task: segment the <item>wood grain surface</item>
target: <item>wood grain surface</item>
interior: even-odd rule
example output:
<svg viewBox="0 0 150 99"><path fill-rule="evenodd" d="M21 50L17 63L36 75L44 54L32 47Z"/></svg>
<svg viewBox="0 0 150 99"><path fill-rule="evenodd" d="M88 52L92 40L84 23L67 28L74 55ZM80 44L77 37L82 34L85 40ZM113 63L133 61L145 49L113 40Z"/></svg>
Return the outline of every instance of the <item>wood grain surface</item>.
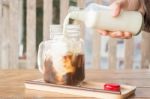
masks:
<svg viewBox="0 0 150 99"><path fill-rule="evenodd" d="M28 80L38 79L42 77L42 75L37 71L39 70L0 70L0 98L6 98L6 97L15 99L30 98L39 99L37 98L44 99L46 98L49 99L59 98L63 99L67 98L68 99L75 99L73 98L82 99L86 97L67 95L68 94L53 93L40 91L25 89L24 84L25 81ZM137 89L135 93L130 99L150 99L150 70L131 70L107 71L91 70L87 70L86 73L86 80L96 81L110 83L119 83L132 85L137 86ZM91 99L92 96L88 98L86 99Z"/></svg>

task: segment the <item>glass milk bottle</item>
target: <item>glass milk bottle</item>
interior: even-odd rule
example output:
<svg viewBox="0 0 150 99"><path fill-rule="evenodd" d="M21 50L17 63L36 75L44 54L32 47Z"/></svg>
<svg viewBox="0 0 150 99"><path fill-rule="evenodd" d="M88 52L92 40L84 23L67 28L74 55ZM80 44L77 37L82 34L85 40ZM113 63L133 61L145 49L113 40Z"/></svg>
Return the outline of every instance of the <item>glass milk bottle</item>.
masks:
<svg viewBox="0 0 150 99"><path fill-rule="evenodd" d="M134 36L141 32L143 22L143 18L141 13L137 11L124 11L122 10L119 16L115 17L112 16L113 9L109 8L111 7L104 6L94 3L92 3L83 10L79 10L73 11L68 14L66 18L67 18L66 21L69 18L77 20L84 22L86 26L91 28L98 29L113 31L123 31L132 33Z"/></svg>
<svg viewBox="0 0 150 99"><path fill-rule="evenodd" d="M83 40L81 40L79 36L80 32L79 26L68 25L65 32L66 36L64 37L61 26L56 25L52 25L50 31L50 40L42 42L39 46L38 55L38 67L43 76L44 81L49 83L65 85L76 85L83 81L84 79L84 63L83 44Z"/></svg>

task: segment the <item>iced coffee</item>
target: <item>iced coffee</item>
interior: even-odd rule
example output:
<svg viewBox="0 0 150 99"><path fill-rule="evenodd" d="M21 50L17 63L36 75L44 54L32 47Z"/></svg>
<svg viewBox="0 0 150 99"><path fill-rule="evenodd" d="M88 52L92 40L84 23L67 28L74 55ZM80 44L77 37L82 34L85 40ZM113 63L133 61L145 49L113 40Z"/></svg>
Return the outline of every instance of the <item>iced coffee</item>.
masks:
<svg viewBox="0 0 150 99"><path fill-rule="evenodd" d="M74 54L70 52L68 52L64 57L63 55L61 62L62 64L62 68L58 68L63 70L57 70L56 66L54 66L52 59L50 57L46 57L45 61L44 62L44 80L49 83L59 84L68 85L76 85L80 83L80 82L84 80L85 75L84 70L84 55L79 53L80 54Z"/></svg>

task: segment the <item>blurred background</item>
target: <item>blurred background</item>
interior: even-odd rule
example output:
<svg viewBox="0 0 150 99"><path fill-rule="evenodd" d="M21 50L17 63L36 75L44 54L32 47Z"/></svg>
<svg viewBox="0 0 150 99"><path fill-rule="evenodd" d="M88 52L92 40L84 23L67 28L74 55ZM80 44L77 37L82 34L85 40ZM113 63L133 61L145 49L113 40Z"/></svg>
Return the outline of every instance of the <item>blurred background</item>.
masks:
<svg viewBox="0 0 150 99"><path fill-rule="evenodd" d="M45 39L45 31L48 38L49 33L48 29L49 29L50 24L62 24L62 21L66 15L68 10L69 6L78 6L84 8L90 4L90 3L95 2L107 6L111 4L114 0L32 0L34 1L28 0L0 0L0 68L5 69L22 68L20 69L29 68L37 68L37 64L36 59L39 43ZM85 27L82 32L84 32L85 49L86 59L86 68L90 67L94 65L95 68L107 69L111 66L116 66L113 68L122 69L128 67L132 68L137 69L144 67L145 68L149 68L150 60L150 55L148 54L150 47L148 43L150 36L144 32L130 40L111 39L116 44L110 43L110 38L101 36L97 34L94 42L93 39L95 34L92 29ZM97 44L101 47L97 47L98 49L93 50L93 46ZM115 51L111 51L109 50L112 46L112 50L115 49ZM111 56L111 53L115 53L115 56ZM129 61L125 62L127 58ZM95 41L100 43L94 43ZM114 49L114 45L116 46ZM130 52L127 54L125 53Z"/></svg>

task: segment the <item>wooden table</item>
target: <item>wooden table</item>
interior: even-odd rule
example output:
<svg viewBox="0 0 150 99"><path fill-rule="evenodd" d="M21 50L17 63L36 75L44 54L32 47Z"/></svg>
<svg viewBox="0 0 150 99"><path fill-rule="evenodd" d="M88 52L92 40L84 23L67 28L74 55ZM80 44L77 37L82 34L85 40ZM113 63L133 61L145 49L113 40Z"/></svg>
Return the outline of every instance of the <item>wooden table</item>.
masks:
<svg viewBox="0 0 150 99"><path fill-rule="evenodd" d="M36 99L45 99L45 98L49 99L49 98L53 99L57 98L58 99L66 98L73 99L75 98L82 99L85 97L78 96L74 96L65 94L46 92L33 90L25 89L24 84L25 81L28 80L38 79L42 77L42 75L37 71L39 70L0 70L0 99L12 99L10 98L17 99L29 98ZM114 82L128 84L137 86L137 89L135 93L130 99L150 99L150 70L134 70L116 71L105 71L91 70L87 70L86 73L86 79L89 80L103 82ZM91 99L90 97L89 99Z"/></svg>

